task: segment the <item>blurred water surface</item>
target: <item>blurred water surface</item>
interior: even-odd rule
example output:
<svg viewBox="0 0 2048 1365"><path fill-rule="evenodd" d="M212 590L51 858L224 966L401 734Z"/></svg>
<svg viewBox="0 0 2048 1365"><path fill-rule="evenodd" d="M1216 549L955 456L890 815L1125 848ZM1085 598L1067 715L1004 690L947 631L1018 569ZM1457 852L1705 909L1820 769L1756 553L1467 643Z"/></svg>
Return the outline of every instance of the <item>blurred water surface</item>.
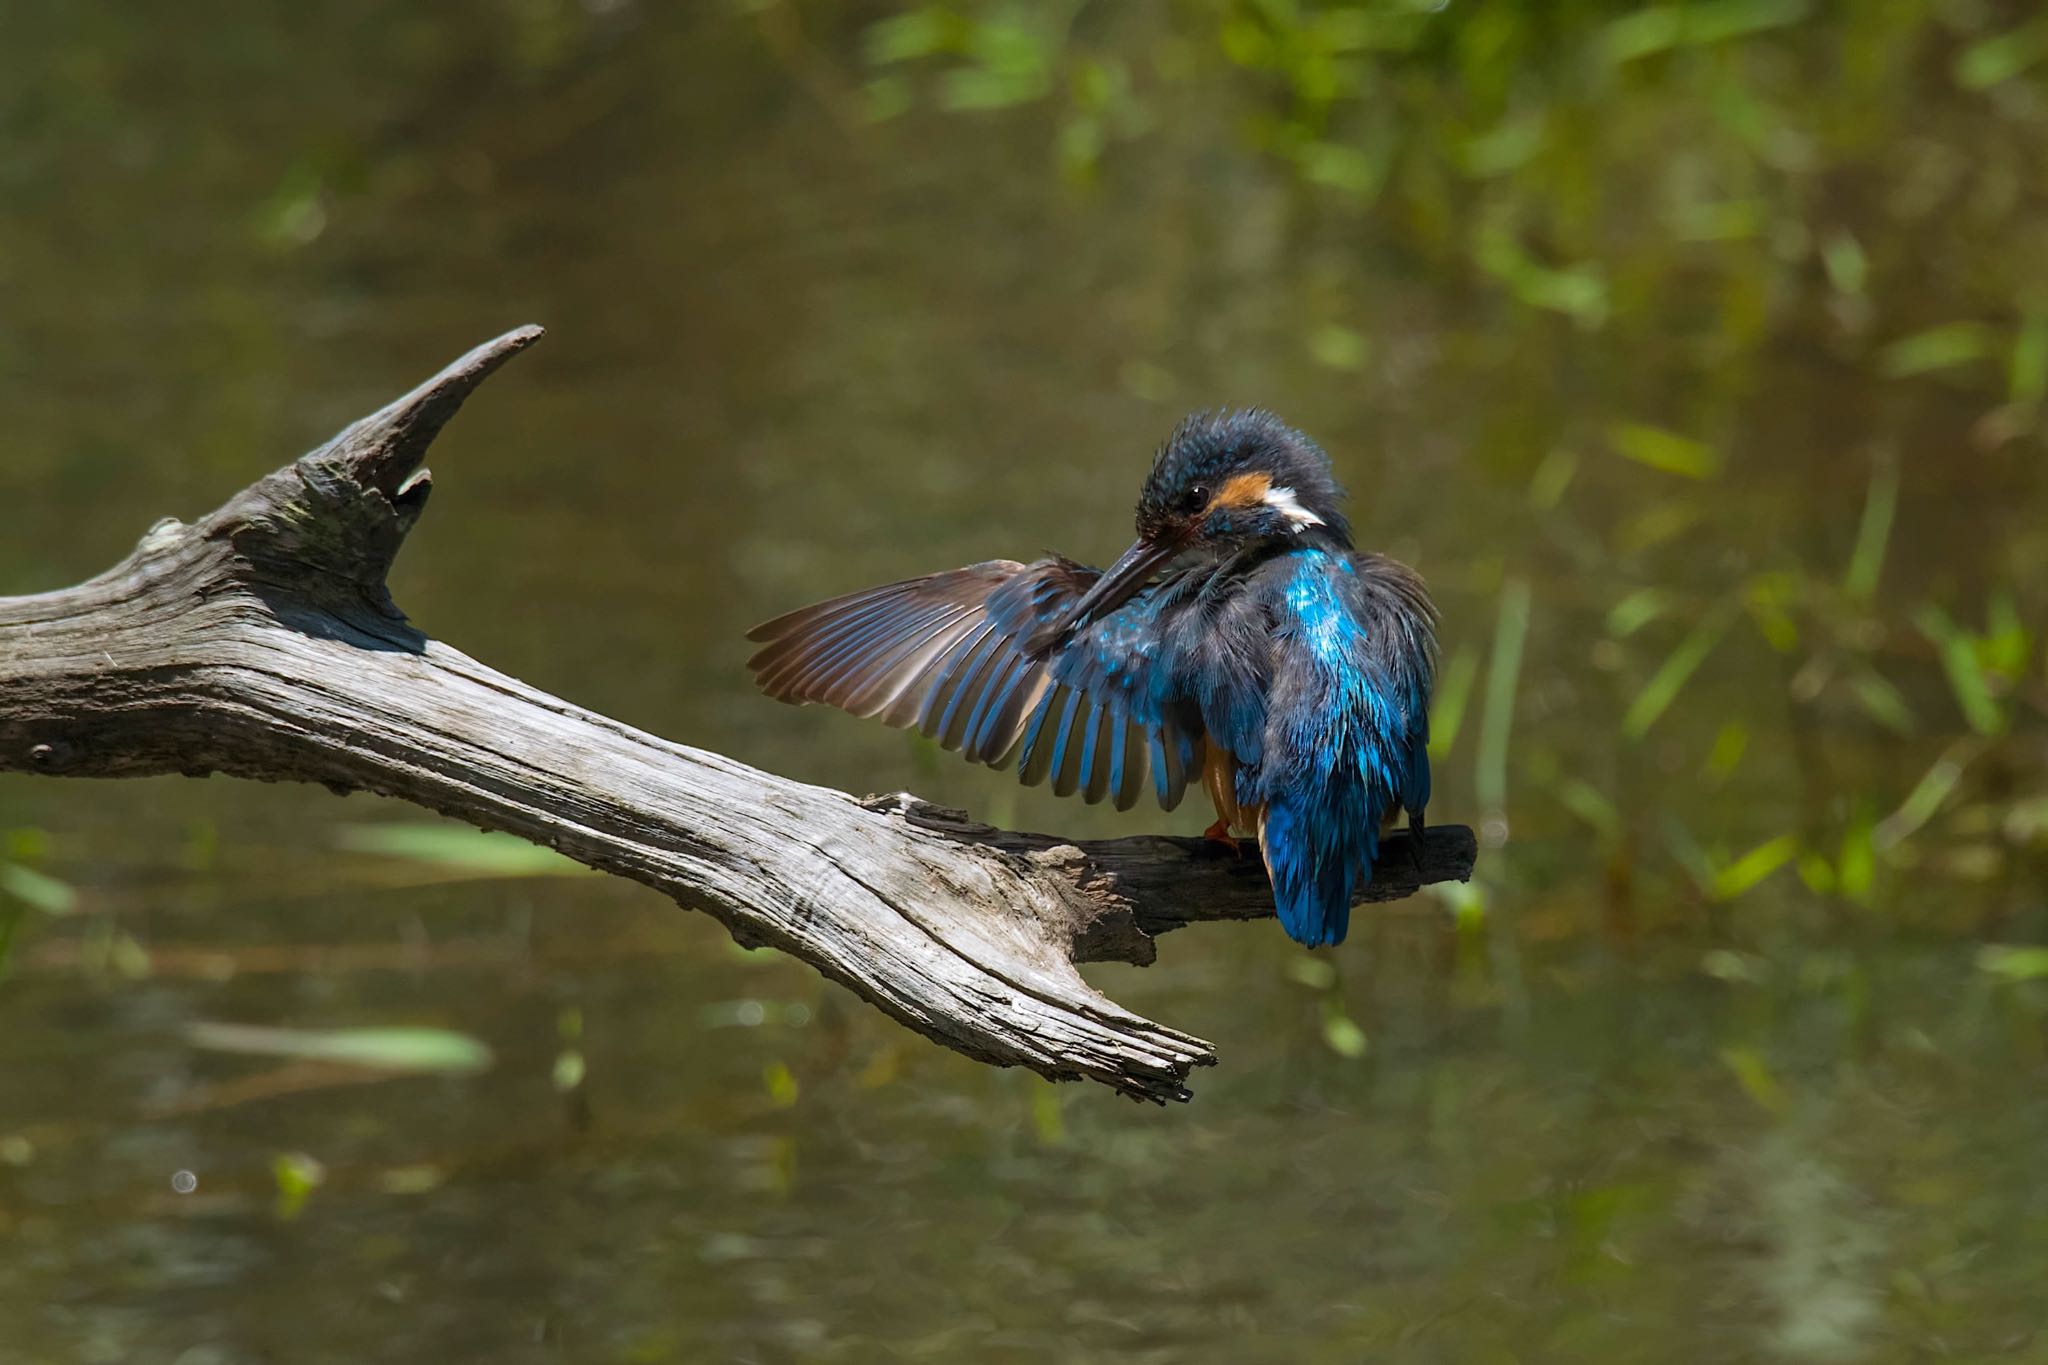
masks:
<svg viewBox="0 0 2048 1365"><path fill-rule="evenodd" d="M1336 954L1302 955L1271 924L1202 927L1167 940L1157 968L1094 973L1120 1001L1217 1041L1223 1063L1172 1113L970 1065L907 1034L787 959L736 950L714 924L600 877L492 875L361 831L417 821L404 807L253 783L0 781L0 1361L945 1360L2048 1360L2043 838L2043 398L2048 389L2048 28L2025 7L1987 3L1607 5L659 5L471 0L445 8L17 5L0 22L0 592L35 592L97 573L161 514L194 515L500 329L539 320L551 336L487 386L436 447L437 499L397 565L396 597L428 632L540 686L658 733L857 792L908 787L998 821L1086 834L1204 822L1063 804L871 725L755 697L742 666L748 624L819 595L991 556L1114 554L1150 450L1189 407L1269 404L1325 441L1352 489L1360 539L1418 564L1445 608L1436 814L1486 833L1477 889L1385 909ZM488 1070L407 1078L201 1049L198 1021L318 1028L436 1026L489 1044Z"/></svg>

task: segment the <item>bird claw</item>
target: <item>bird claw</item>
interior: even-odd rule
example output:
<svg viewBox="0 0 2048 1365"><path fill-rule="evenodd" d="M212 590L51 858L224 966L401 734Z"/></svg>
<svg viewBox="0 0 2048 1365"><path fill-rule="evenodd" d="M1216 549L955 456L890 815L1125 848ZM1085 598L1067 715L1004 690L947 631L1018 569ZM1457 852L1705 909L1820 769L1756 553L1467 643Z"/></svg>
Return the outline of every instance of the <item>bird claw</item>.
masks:
<svg viewBox="0 0 2048 1365"><path fill-rule="evenodd" d="M1228 822L1220 817L1204 831L1203 837L1205 841L1228 850L1233 857L1243 858L1243 842L1230 834Z"/></svg>

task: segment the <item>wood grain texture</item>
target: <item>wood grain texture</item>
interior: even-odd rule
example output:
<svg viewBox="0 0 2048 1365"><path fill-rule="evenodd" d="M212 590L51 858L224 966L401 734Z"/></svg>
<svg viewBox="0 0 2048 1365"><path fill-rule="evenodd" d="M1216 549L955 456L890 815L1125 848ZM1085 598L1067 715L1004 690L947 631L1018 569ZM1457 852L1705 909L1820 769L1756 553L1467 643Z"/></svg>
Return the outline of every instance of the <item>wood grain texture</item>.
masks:
<svg viewBox="0 0 2048 1365"><path fill-rule="evenodd" d="M1209 1043L1127 1011L1091 988L1075 967L1081 961L1152 962L1159 933L1196 921L1271 916L1271 894L1257 860L1218 856L1198 840L1146 837L1074 842L989 828L905 794L867 800L796 782L647 734L539 691L420 634L390 599L385 574L432 492L422 461L433 438L482 379L541 334L527 326L475 349L420 387L191 523L159 521L124 561L85 584L34 596L0 599L0 770L81 777L216 773L382 792L488 829L510 832L714 914L741 943L773 945L809 963L916 1032L985 1063L1025 1066L1053 1079L1088 1078L1145 1100L1186 1099L1189 1072L1216 1059ZM1403 837L1391 838L1367 899L1394 899L1431 882L1469 877L1476 849L1469 829L1433 827L1416 858Z"/></svg>

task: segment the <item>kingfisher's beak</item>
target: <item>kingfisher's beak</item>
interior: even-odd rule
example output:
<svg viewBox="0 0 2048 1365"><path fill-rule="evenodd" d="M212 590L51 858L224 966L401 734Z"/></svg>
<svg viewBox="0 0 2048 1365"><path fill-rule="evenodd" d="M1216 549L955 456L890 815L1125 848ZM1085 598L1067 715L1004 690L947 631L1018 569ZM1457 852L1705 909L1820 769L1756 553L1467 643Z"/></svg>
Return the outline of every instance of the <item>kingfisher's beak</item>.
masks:
<svg viewBox="0 0 2048 1365"><path fill-rule="evenodd" d="M1118 608L1143 588L1157 571L1181 552L1181 545L1140 538L1131 545L1067 611L1047 622L1035 638L1042 647L1049 648L1063 641L1068 635Z"/></svg>

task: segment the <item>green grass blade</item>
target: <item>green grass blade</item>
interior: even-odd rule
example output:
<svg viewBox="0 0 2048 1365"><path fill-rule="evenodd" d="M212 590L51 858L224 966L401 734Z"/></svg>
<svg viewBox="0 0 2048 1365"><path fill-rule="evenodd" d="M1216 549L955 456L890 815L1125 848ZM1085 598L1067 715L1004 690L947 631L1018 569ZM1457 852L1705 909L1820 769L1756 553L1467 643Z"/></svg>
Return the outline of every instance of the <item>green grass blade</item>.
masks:
<svg viewBox="0 0 2048 1365"><path fill-rule="evenodd" d="M1873 469L1859 528L1844 580L1845 591L1856 600L1867 601L1874 596L1879 582L1896 513L1900 479L1897 463L1884 459Z"/></svg>
<svg viewBox="0 0 2048 1365"><path fill-rule="evenodd" d="M1714 874L1710 890L1715 899L1724 901L1733 899L1745 893L1791 861L1799 851L1798 836L1787 834L1772 839L1758 846Z"/></svg>
<svg viewBox="0 0 2048 1365"><path fill-rule="evenodd" d="M1437 686L1432 708L1429 753L1432 760L1440 760L1452 749L1462 728L1478 670L1478 653L1467 644L1453 653Z"/></svg>
<svg viewBox="0 0 2048 1365"><path fill-rule="evenodd" d="M2014 341L2008 368L2009 394L2013 402L2028 405L2039 404L2048 394L2048 310L2036 308L2029 311Z"/></svg>
<svg viewBox="0 0 2048 1365"><path fill-rule="evenodd" d="M472 1074L489 1068L494 1057L488 1045L466 1034L436 1028L382 1027L307 1030L197 1021L186 1028L185 1037L192 1046L207 1050L330 1062L388 1071L452 1074Z"/></svg>
<svg viewBox="0 0 2048 1365"><path fill-rule="evenodd" d="M14 863L0 862L0 894L50 915L66 915L77 909L77 893L71 886L51 876Z"/></svg>
<svg viewBox="0 0 2048 1365"><path fill-rule="evenodd" d="M1633 700L1623 717L1623 732L1631 739L1641 739L1673 703L1688 682L1723 637L1732 619L1734 610L1729 604L1723 604L1701 619L1666 659Z"/></svg>
<svg viewBox="0 0 2048 1365"><path fill-rule="evenodd" d="M1549 511L1560 503L1576 475L1579 457L1571 450L1559 448L1549 452L1539 464L1530 481L1527 495L1531 508L1538 511Z"/></svg>
<svg viewBox="0 0 2048 1365"><path fill-rule="evenodd" d="M2017 982L2048 979L2048 947L2033 945L1994 945L1980 947L1976 957L1977 968L2006 981Z"/></svg>
<svg viewBox="0 0 2048 1365"><path fill-rule="evenodd" d="M1991 333L1983 324L1965 321L1940 325L1900 339L1885 348L1880 357L1880 368L1887 377L1903 378L1971 363L1990 356L1994 349Z"/></svg>
<svg viewBox="0 0 2048 1365"><path fill-rule="evenodd" d="M1475 773L1475 790L1482 812L1496 816L1506 808L1507 759L1518 680L1529 620L1531 592L1528 582L1510 578L1502 588L1480 724L1480 734Z"/></svg>
<svg viewBox="0 0 2048 1365"><path fill-rule="evenodd" d="M2017 77L2048 55L2048 19L2037 19L2005 33L1971 44L1956 57L1952 73L1958 85L1972 91L1985 90Z"/></svg>
<svg viewBox="0 0 2048 1365"><path fill-rule="evenodd" d="M427 864L455 875L484 878L581 875L589 870L555 851L505 833L483 831L451 823L400 822L341 826L334 831L334 842L345 849Z"/></svg>
<svg viewBox="0 0 2048 1365"><path fill-rule="evenodd" d="M2003 732L2007 718L1994 697L1988 674L1978 654L1974 637L1959 626L1938 606L1929 603L1914 614L1915 624L1935 646L1959 708L1972 730L1981 736L1992 737Z"/></svg>
<svg viewBox="0 0 2048 1365"><path fill-rule="evenodd" d="M1970 760L1976 756L1977 740L1964 740L1953 744L1926 772L1898 808L1874 827L1870 841L1876 850L1885 851L1897 846L1928 823L1956 788Z"/></svg>
<svg viewBox="0 0 2048 1365"><path fill-rule="evenodd" d="M1873 669L1859 666L1847 679L1851 693L1866 713L1881 726L1901 736L1910 736L1918 731L1918 722L1903 694L1891 683Z"/></svg>
<svg viewBox="0 0 2048 1365"><path fill-rule="evenodd" d="M1631 592L1609 610L1606 617L1606 631L1613 639L1625 639L1671 610L1674 604L1673 595L1662 588L1645 587Z"/></svg>
<svg viewBox="0 0 2048 1365"><path fill-rule="evenodd" d="M1875 824L1868 800L1860 798L1844 835L1835 870L1837 888L1844 897L1857 904L1868 904L1875 884L1876 868L1874 833Z"/></svg>
<svg viewBox="0 0 2048 1365"><path fill-rule="evenodd" d="M1717 477L1723 468L1721 458L1703 442L1642 423L1620 422L1608 427L1608 442L1617 453L1651 468L1691 479L1704 480Z"/></svg>

